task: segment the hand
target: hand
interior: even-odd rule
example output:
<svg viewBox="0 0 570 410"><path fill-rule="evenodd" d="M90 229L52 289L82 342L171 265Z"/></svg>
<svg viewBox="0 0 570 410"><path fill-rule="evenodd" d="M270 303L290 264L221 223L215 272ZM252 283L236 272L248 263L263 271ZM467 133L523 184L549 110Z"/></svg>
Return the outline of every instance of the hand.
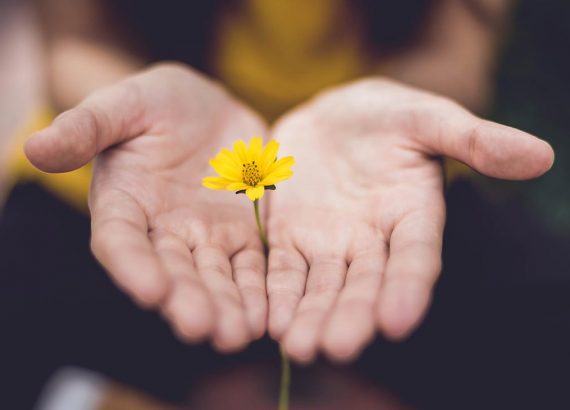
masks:
<svg viewBox="0 0 570 410"><path fill-rule="evenodd" d="M405 337L417 326L429 305L432 290L441 268L442 237L445 217L444 184L440 155L450 156L489 176L508 179L527 179L537 177L550 169L554 154L547 143L521 131L480 119L449 100L388 81L370 79L327 92L288 115L278 123L272 136L281 142L282 152L296 156L295 178L291 183L282 184L270 197L268 225L270 248L267 284L269 301L269 331L273 337L280 340L288 354L298 361L310 361L321 348L333 359L346 360L355 357L379 328L387 338L398 339Z"/></svg>
<svg viewBox="0 0 570 410"><path fill-rule="evenodd" d="M90 197L92 224L92 251L114 280L136 300L146 306L158 306L180 336L190 342L211 338L215 346L225 351L238 349L265 332L266 320L265 261L250 202L230 193L213 192L201 187L201 178L210 173L208 161L221 147L230 145L236 137L264 134L264 124L256 115L243 107L218 86L189 69L174 65L161 65L93 94L77 107L59 116L50 127L32 136L26 147L26 154L34 165L47 172L64 172L78 168L97 156Z"/></svg>

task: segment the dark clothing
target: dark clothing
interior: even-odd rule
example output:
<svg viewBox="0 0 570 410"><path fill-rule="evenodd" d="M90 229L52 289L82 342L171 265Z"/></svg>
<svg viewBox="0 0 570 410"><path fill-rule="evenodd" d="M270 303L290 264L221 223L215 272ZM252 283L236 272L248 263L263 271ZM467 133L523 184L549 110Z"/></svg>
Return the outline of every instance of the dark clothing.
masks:
<svg viewBox="0 0 570 410"><path fill-rule="evenodd" d="M570 336L570 282L567 278L569 241L549 234L534 223L531 215L511 204L499 205L483 202L470 184L460 183L451 188L448 194L449 215L445 241L444 270L434 298L434 305L420 329L406 343L394 344L378 339L351 368L367 378L397 392L403 400L421 408L453 409L568 408L570 399L567 395ZM245 353L230 356L218 355L207 346L187 346L177 341L166 324L156 313L141 310L119 291L89 253L89 220L34 185L21 185L13 192L0 220L0 324L2 331L0 377L3 381L1 407L8 409L30 409L41 387L55 370L67 364L86 367L170 401L184 401L195 381L217 368L226 368L230 364L273 360L278 369L278 356L275 344L266 339L255 343ZM294 369L298 379L306 370Z"/></svg>

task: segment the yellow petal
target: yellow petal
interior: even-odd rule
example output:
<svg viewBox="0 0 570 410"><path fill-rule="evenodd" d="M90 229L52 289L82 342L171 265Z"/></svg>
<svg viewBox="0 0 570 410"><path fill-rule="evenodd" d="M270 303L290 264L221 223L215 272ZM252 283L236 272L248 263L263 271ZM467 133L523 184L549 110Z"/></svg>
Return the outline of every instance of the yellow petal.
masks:
<svg viewBox="0 0 570 410"><path fill-rule="evenodd" d="M244 190L250 188L250 186L242 182L236 182L228 184L227 188L228 190L237 191Z"/></svg>
<svg viewBox="0 0 570 410"><path fill-rule="evenodd" d="M268 169L266 174L265 175L267 176L274 172L278 172L288 170L295 162L294 157L290 156L288 156L280 159L273 163Z"/></svg>
<svg viewBox="0 0 570 410"><path fill-rule="evenodd" d="M243 140L239 140L234 143L233 148L235 153L238 157L241 162L243 163L247 163L249 162L248 149L244 141Z"/></svg>
<svg viewBox="0 0 570 410"><path fill-rule="evenodd" d="M260 154L261 156L262 146L262 138L258 136L251 138L249 145L248 153L250 161L255 161L259 162Z"/></svg>
<svg viewBox="0 0 570 410"><path fill-rule="evenodd" d="M231 182L224 178L220 177L213 177L209 176L202 179L202 185L207 188L217 190L221 190L226 189L226 188Z"/></svg>
<svg viewBox="0 0 570 410"><path fill-rule="evenodd" d="M255 187L250 187L246 189L246 194L248 198L252 201L263 198L264 193L264 186L259 185Z"/></svg>
<svg viewBox="0 0 570 410"><path fill-rule="evenodd" d="M260 168L263 175L268 170L269 166L275 162L277 154L279 148L279 144L276 140L272 140L267 143L261 154L260 161Z"/></svg>
<svg viewBox="0 0 570 410"><path fill-rule="evenodd" d="M241 173L241 169L233 165L229 162L222 161L217 159L210 159L209 163L219 175L229 180L237 182L241 181L242 177Z"/></svg>
<svg viewBox="0 0 570 410"><path fill-rule="evenodd" d="M262 185L267 186L274 185L287 179L288 179L293 175L293 171L289 170L288 171L280 172L274 172L265 177L260 183Z"/></svg>
<svg viewBox="0 0 570 410"><path fill-rule="evenodd" d="M222 161L231 163L231 164L239 169L241 169L242 164L237 154L224 148L220 152L216 157L216 159Z"/></svg>

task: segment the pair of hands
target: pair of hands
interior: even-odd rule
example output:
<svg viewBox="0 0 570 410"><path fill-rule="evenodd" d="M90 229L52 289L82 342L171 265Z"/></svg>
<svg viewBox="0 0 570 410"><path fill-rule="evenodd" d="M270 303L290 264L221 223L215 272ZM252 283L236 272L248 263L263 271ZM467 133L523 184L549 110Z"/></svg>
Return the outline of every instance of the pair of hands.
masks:
<svg viewBox="0 0 570 410"><path fill-rule="evenodd" d="M281 342L288 354L297 361L310 361L320 349L337 361L355 357L379 329L389 339L403 338L416 327L429 306L432 289L440 271L445 208L441 155L453 157L489 176L510 179L530 179L545 173L554 161L550 145L524 132L477 118L450 100L382 79L366 79L326 91L283 117L270 132L262 120L220 87L187 67L164 63L93 94L76 107L60 115L51 126L32 136L26 146L26 155L35 166L46 172L66 172L77 168L97 157L90 196L93 253L120 286L142 305L159 308L181 338L192 343L209 338L220 351L236 351L269 330L270 335ZM250 202L245 197L201 188L201 178L211 173L207 160L236 139L265 135L281 142L280 154L296 156L295 175L262 201L270 245L267 269Z"/></svg>

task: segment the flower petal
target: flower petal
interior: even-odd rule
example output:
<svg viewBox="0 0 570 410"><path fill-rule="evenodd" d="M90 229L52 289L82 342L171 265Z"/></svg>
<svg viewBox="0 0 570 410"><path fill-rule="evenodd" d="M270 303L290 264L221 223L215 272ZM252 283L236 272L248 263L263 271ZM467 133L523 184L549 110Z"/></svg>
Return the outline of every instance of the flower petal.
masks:
<svg viewBox="0 0 570 410"><path fill-rule="evenodd" d="M275 140L270 140L266 145L261 154L260 161L260 168L263 175L265 174L268 169L270 165L274 163L276 159L279 147L279 143Z"/></svg>
<svg viewBox="0 0 570 410"><path fill-rule="evenodd" d="M278 183L288 179L293 175L293 171L289 170L288 171L278 172L274 172L265 177L260 183L262 185L267 186L274 185Z"/></svg>
<svg viewBox="0 0 570 410"><path fill-rule="evenodd" d="M231 164L232 163L221 160L215 159L210 159L209 163L219 175L229 180L237 182L242 180L241 169Z"/></svg>
<svg viewBox="0 0 570 410"><path fill-rule="evenodd" d="M242 163L236 153L229 150L225 148L220 151L220 152L216 157L216 159L222 161L230 163L239 169L241 169L242 165Z"/></svg>
<svg viewBox="0 0 570 410"><path fill-rule="evenodd" d="M255 161L259 162L259 160L262 150L262 138L258 136L254 136L256 137L251 138L249 145L248 153L250 161Z"/></svg>
<svg viewBox="0 0 570 410"><path fill-rule="evenodd" d="M248 149L244 141L240 139L235 142L233 146L233 149L235 153L238 157L241 162L243 163L247 163L249 162Z"/></svg>
<svg viewBox="0 0 570 410"><path fill-rule="evenodd" d="M220 177L214 177L210 176L202 179L202 185L207 188L216 190L220 190L227 189L227 187L231 182L224 178Z"/></svg>
<svg viewBox="0 0 570 410"><path fill-rule="evenodd" d="M295 163L294 157L290 156L288 156L279 159L270 166L267 171L265 175L267 176L272 173L274 172L278 172L282 171L289 170L291 166Z"/></svg>
<svg viewBox="0 0 570 410"><path fill-rule="evenodd" d="M255 187L250 187L246 189L246 194L248 198L252 201L263 198L264 192L264 186L259 185Z"/></svg>
<svg viewBox="0 0 570 410"><path fill-rule="evenodd" d="M245 190L249 188L250 188L250 186L242 182L235 182L228 184L227 189L229 190L236 191Z"/></svg>

